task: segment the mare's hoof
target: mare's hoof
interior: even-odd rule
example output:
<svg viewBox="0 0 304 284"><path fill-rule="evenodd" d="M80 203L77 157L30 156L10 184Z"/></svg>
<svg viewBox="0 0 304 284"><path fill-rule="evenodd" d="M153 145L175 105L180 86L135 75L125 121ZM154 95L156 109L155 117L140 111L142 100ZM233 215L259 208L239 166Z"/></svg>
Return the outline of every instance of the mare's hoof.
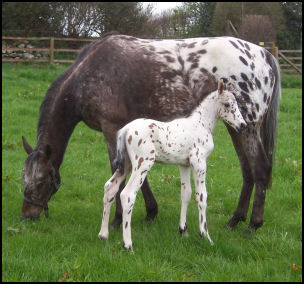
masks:
<svg viewBox="0 0 304 284"><path fill-rule="evenodd" d="M158 208L156 206L155 208L149 209L147 211L147 215L145 219L147 221L151 221L157 216L158 212Z"/></svg>
<svg viewBox="0 0 304 284"><path fill-rule="evenodd" d="M246 238L250 236L250 235L256 231L254 228L248 227L248 229L244 232L243 237Z"/></svg>
<svg viewBox="0 0 304 284"><path fill-rule="evenodd" d="M227 229L234 230L235 230L237 226L240 221L246 221L242 219L244 218L239 217L234 215L225 225L224 227Z"/></svg>
<svg viewBox="0 0 304 284"><path fill-rule="evenodd" d="M119 230L120 228L121 222L122 224L122 219L115 216L115 217L111 224L110 223L110 228L112 229Z"/></svg>

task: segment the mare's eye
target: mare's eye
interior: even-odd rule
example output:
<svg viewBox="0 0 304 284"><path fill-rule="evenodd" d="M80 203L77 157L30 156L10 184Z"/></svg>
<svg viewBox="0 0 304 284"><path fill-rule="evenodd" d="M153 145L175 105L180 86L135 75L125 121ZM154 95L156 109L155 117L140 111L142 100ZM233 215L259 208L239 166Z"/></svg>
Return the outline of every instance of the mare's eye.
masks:
<svg viewBox="0 0 304 284"><path fill-rule="evenodd" d="M230 104L228 103L224 104L224 106L228 108L229 106L230 108Z"/></svg>

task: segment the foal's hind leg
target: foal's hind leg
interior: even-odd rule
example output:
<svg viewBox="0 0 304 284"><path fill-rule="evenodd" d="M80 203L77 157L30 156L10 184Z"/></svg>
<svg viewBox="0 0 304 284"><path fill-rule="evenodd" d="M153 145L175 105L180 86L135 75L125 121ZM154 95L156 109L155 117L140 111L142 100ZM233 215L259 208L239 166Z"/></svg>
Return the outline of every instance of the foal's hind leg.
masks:
<svg viewBox="0 0 304 284"><path fill-rule="evenodd" d="M110 212L110 210L116 194L122 181L124 181L126 176L129 172L131 170L127 169L122 176L118 169L116 171L112 177L107 181L104 187L104 196L103 200L104 206L101 229L98 235L100 239L108 239L108 227Z"/></svg>
<svg viewBox="0 0 304 284"><path fill-rule="evenodd" d="M228 228L235 229L237 225L240 221L245 221L247 217L248 210L251 196L254 184L254 181L249 162L246 152L244 150L242 143L242 139L245 139L242 135L237 133L233 128L226 124L228 130L231 137L237 154L239 159L243 177L243 183L241 192L237 208L232 218L224 225Z"/></svg>
<svg viewBox="0 0 304 284"><path fill-rule="evenodd" d="M180 171L181 185L181 211L179 227L179 232L182 234L186 233L187 228L186 219L188 205L190 201L191 197L191 189L190 176L191 170L189 166L185 167L183 166L179 166Z"/></svg>
<svg viewBox="0 0 304 284"><path fill-rule="evenodd" d="M104 121L101 124L106 141L110 160L112 173L114 173L116 169L113 168L113 163L116 157L116 135L117 129L118 131L121 126ZM157 203L149 186L147 178L146 178L142 186L142 192L144 197L146 209L147 213L146 220L150 220L154 219L158 212L158 207ZM125 179L121 184L118 191L116 195L116 207L115 216L111 224L111 228L119 229L120 225L122 222L122 207L120 197L121 192L125 185Z"/></svg>

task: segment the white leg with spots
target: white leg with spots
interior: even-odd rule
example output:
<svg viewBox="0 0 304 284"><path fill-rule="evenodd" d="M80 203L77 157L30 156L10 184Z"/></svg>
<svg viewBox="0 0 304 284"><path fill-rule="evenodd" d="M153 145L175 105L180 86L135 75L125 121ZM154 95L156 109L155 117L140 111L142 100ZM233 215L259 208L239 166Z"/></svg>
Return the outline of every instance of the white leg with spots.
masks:
<svg viewBox="0 0 304 284"><path fill-rule="evenodd" d="M112 177L107 181L104 187L104 196L103 200L104 206L102 221L100 232L99 231L98 237L101 239L107 240L109 232L108 231L108 227L110 212L111 207L117 193L120 185L125 178L128 172L126 171L122 176L118 170L116 170Z"/></svg>
<svg viewBox="0 0 304 284"><path fill-rule="evenodd" d="M190 167L179 166L181 182L181 211L179 227L179 231L181 234L185 234L187 229L186 218L188 205L190 201L191 197L191 192L192 192L191 188L190 177L191 170Z"/></svg>
<svg viewBox="0 0 304 284"><path fill-rule="evenodd" d="M154 163L150 161L146 161L141 164L140 168L133 168L131 176L127 184L123 190L120 195L123 212L123 224L122 222L123 230L123 244L124 248L128 250L132 250L131 227L131 219L133 208L135 201L137 193L143 183L146 176L148 172L151 168Z"/></svg>
<svg viewBox="0 0 304 284"><path fill-rule="evenodd" d="M210 237L207 228L206 214L207 202L207 194L205 181L206 173L206 160L201 158L201 162L199 164L197 161L192 163L192 167L195 184L196 196L196 200L198 205L199 217L199 222L200 236L202 237L206 237L209 241L212 246L213 242Z"/></svg>

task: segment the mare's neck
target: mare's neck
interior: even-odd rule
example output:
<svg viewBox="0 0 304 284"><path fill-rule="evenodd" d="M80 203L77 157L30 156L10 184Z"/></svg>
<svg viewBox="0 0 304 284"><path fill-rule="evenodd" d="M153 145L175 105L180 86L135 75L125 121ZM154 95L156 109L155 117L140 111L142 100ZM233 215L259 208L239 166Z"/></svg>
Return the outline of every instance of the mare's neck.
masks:
<svg viewBox="0 0 304 284"><path fill-rule="evenodd" d="M37 142L36 149L44 149L47 144L51 147L51 154L50 158L54 167L54 168L58 170L63 160L64 154L70 137L76 125L80 120L76 113L75 106L71 100L65 100L61 97L49 96L47 95L42 104L40 109L40 113L39 117L37 135Z"/></svg>
<svg viewBox="0 0 304 284"><path fill-rule="evenodd" d="M191 120L192 118L197 124L198 122L199 127L202 127L206 129L211 133L212 133L215 127L216 123L218 119L218 104L216 99L215 98L217 94L218 93L214 92L213 93L207 96L193 112L191 116Z"/></svg>

